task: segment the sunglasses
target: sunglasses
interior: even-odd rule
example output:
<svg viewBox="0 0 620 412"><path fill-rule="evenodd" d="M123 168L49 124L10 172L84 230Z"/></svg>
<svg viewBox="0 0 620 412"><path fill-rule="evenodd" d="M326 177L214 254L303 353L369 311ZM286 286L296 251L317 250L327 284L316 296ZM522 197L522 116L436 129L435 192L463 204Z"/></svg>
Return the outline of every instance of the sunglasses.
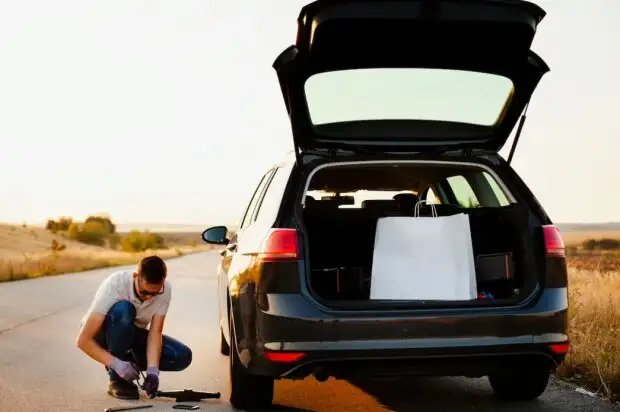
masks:
<svg viewBox="0 0 620 412"><path fill-rule="evenodd" d="M160 291L154 292L143 290L141 286L142 281L140 277L138 277L138 282L137 290L140 295L147 296L157 296L163 294L165 290L165 282L163 286L162 284L162 288Z"/></svg>

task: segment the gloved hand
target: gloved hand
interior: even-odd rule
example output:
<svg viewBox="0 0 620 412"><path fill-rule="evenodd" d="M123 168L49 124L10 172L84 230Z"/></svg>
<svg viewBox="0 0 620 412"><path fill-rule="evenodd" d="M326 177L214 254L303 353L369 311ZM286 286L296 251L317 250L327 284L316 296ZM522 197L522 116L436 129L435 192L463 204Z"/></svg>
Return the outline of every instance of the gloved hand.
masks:
<svg viewBox="0 0 620 412"><path fill-rule="evenodd" d="M148 367L147 370L146 376L143 388L149 397L154 397L158 389L159 385L159 369L156 367Z"/></svg>
<svg viewBox="0 0 620 412"><path fill-rule="evenodd" d="M111 363L110 367L123 379L127 381L131 382L137 379L139 375L139 371L129 362L124 361L117 358L114 358Z"/></svg>

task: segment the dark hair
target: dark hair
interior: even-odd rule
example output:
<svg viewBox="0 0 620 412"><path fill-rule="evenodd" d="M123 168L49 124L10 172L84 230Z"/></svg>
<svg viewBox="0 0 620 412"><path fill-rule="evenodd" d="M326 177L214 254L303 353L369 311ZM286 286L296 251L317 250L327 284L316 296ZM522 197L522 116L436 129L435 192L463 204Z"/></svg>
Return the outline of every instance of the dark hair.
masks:
<svg viewBox="0 0 620 412"><path fill-rule="evenodd" d="M154 284L158 284L162 282L166 276L167 270L165 263L160 257L156 256L149 256L142 259L139 264L138 269L138 273L147 283Z"/></svg>

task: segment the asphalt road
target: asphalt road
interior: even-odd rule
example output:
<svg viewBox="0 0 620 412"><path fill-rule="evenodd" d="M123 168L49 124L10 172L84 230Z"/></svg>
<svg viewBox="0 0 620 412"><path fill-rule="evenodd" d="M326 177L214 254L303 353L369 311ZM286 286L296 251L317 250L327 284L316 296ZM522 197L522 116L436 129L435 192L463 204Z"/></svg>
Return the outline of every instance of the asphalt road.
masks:
<svg viewBox="0 0 620 412"><path fill-rule="evenodd" d="M63 411L102 411L108 407L126 405L130 402L113 399L106 394L106 375L104 369L81 353L74 344L80 320L98 284L111 270L105 269L85 273L38 279L0 285L0 412ZM321 383L309 379L302 382L278 382L276 388L276 410L307 411L475 411L528 411L535 412L586 411L606 411L619 410L597 399L575 392L573 388L554 382L540 400L532 404L499 404L494 399L488 383L483 379L418 379L411 381L381 383L336 381ZM170 279L174 288L173 300L166 326L167 333L185 342L193 349L193 364L182 373L162 373L161 386L164 390L189 388L222 392L222 398L215 401L202 401L202 411L234 411L228 403L227 374L227 358L219 355L214 269L218 258L217 253L210 252L183 257L169 261ZM156 399L148 401L156 406L149 411L175 411L172 400Z"/></svg>

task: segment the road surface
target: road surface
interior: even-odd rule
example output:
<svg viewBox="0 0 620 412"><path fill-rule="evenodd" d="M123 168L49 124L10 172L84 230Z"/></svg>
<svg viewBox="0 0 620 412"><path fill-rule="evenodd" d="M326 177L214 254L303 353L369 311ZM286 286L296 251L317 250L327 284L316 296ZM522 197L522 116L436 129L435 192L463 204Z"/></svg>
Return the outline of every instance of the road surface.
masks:
<svg viewBox="0 0 620 412"><path fill-rule="evenodd" d="M81 353L74 344L80 320L98 284L112 269L103 269L84 273L37 279L0 285L0 412L101 411L108 407L124 405L130 402L116 400L106 394L107 376L104 369ZM276 403L281 406L273 410L310 411L476 411L529 411L533 412L608 411L619 410L555 382L537 403L504 405L495 402L488 384L484 379L421 379L405 382L379 383L336 381L332 380L322 383L309 379L301 382L280 382L276 384ZM227 358L219 355L216 300L215 295L216 282L214 270L219 256L214 251L182 257L169 261L169 278L174 287L173 300L166 326L167 333L187 343L193 350L193 363L186 371L179 373L162 373L161 386L164 390L190 388L222 392L222 398L215 401L202 401L201 411L234 411L228 403L227 374ZM175 411L172 400L148 400L156 406L145 411Z"/></svg>

